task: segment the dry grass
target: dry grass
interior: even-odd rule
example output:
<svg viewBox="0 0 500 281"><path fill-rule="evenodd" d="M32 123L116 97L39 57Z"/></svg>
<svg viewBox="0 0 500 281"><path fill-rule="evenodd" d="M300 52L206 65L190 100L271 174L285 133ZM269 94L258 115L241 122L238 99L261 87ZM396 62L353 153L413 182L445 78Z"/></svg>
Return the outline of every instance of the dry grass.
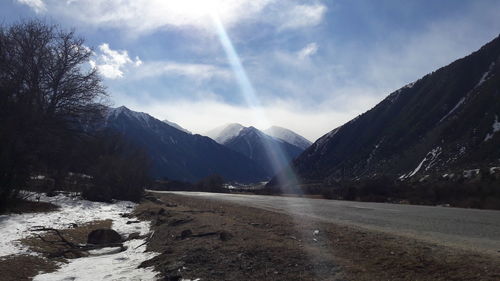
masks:
<svg viewBox="0 0 500 281"><path fill-rule="evenodd" d="M35 236L31 236L20 241L25 245L28 246L30 250L40 253L47 257L69 248L68 246L60 243L51 243L43 241L38 235L40 235L44 240L51 241L61 241L59 237L55 233L49 232L34 232ZM76 244L85 244L87 240L87 235L93 230L103 228L111 228L112 220L103 220L101 221L95 221L71 228L59 230L60 232L67 241ZM63 258L78 258L86 253L69 252L64 254ZM58 261L63 261L62 256Z"/></svg>
<svg viewBox="0 0 500 281"><path fill-rule="evenodd" d="M183 277L213 280L371 280L500 280L500 258L496 256L488 256L473 252L468 252L379 232L370 231L359 228L315 222L308 218L295 217L227 203L172 195L158 195L160 199L174 207L149 202L142 205L143 215L148 214L153 220L157 220L156 233L149 245L150 249L164 253L149 263L165 273L179 265L186 267L182 272ZM183 240L178 238L181 232L189 228L194 233L226 231L234 237L228 241L221 241L215 236L201 237L191 237ZM189 222L176 226L168 225L177 220L185 220ZM316 229L321 229L320 234L315 236L311 233ZM164 214L159 216L158 212L161 208L165 209Z"/></svg>

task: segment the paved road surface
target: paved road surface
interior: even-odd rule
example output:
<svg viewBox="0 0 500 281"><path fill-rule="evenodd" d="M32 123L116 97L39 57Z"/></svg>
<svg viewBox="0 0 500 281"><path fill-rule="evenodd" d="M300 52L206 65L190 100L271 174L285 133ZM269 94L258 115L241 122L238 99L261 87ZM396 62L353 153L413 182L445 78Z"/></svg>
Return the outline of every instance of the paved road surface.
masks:
<svg viewBox="0 0 500 281"><path fill-rule="evenodd" d="M369 229L394 233L440 244L467 249L474 249L496 255L500 255L500 211L453 208L444 207L403 205L395 204L355 202L317 199L271 196L251 195L205 193L199 192L171 192L176 194L214 200L221 200L272 211L294 215L305 215L323 221L357 226Z"/></svg>

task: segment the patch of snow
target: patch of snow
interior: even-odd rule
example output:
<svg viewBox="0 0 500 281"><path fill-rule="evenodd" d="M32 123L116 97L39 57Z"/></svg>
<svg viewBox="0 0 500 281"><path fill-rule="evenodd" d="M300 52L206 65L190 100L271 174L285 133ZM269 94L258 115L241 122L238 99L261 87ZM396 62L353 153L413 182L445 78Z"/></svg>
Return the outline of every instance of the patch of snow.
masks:
<svg viewBox="0 0 500 281"><path fill-rule="evenodd" d="M130 212L136 204L125 201L119 201L112 203L90 202L79 198L60 194L54 197L48 197L42 194L28 193L33 196L40 197L40 201L53 203L61 207L57 211L45 213L21 214L4 215L0 217L0 256L15 254L35 254L19 243L19 240L32 234L29 230L35 226L42 226L56 228L67 228L72 222L80 225L90 221L112 219L112 228L124 236L137 231L142 235L147 234L150 230L150 222L127 224L128 218L120 216L121 214ZM157 273L151 268L137 268L143 262L159 254L152 252L146 252L145 239L135 239L124 243L125 251L119 252L117 248L107 248L90 251L91 256L68 260L68 263L61 263L59 268L56 272L39 274L33 280L37 281L64 280L156 280Z"/></svg>
<svg viewBox="0 0 500 281"><path fill-rule="evenodd" d="M240 124L236 123L232 123L234 124L229 124L218 127L204 134L219 143L222 144L226 143L229 140L239 135L240 133L245 127Z"/></svg>
<svg viewBox="0 0 500 281"><path fill-rule="evenodd" d="M498 172L500 172L500 167L490 167L489 172L490 174L494 174Z"/></svg>
<svg viewBox="0 0 500 281"><path fill-rule="evenodd" d="M86 280L90 281L97 280L157 280L156 276L158 273L149 268L137 268L144 261L155 257L158 253L150 252L145 252L147 245L141 245L145 240L136 239L123 243L128 249L122 252L103 254L69 260L69 263L63 265L55 272L41 274L32 279L35 281L50 281L69 280L82 281Z"/></svg>
<svg viewBox="0 0 500 281"><path fill-rule="evenodd" d="M425 171L429 170L434 165L442 151L441 147L437 147L435 148L429 152L427 154L415 169L410 173L402 178L403 179L412 177L420 171L422 167L426 164Z"/></svg>
<svg viewBox="0 0 500 281"><path fill-rule="evenodd" d="M172 127L174 127L174 128L186 133L191 134L193 133L188 130L182 127L176 123L174 122L172 122L168 120L163 120L163 122Z"/></svg>
<svg viewBox="0 0 500 281"><path fill-rule="evenodd" d="M296 133L288 129L276 126L273 126L263 131L267 134L273 137L279 139L296 146L304 150L309 147L312 143L308 140Z"/></svg>
<svg viewBox="0 0 500 281"><path fill-rule="evenodd" d="M133 111L124 106L120 106L122 107L114 108L108 110L106 120L113 119L117 118L118 116L123 114L124 115L131 119L135 119L139 121L146 127L151 127L150 125L150 121L154 119L153 117L146 113Z"/></svg>
<svg viewBox="0 0 500 281"><path fill-rule="evenodd" d="M479 81L474 88L476 88L483 84L487 79L488 81L488 76L495 65L495 62L492 62L489 67L487 71L483 74Z"/></svg>
<svg viewBox="0 0 500 281"><path fill-rule="evenodd" d="M367 165L369 165L375 154L380 145L383 141L383 139L379 141L374 147L370 153L369 156L366 161L367 163Z"/></svg>
<svg viewBox="0 0 500 281"><path fill-rule="evenodd" d="M495 115L495 119L492 125L492 133L488 133L485 138L484 141L484 142L488 141L493 138L494 134L500 131L500 122L498 121L498 117L499 116Z"/></svg>
<svg viewBox="0 0 500 281"><path fill-rule="evenodd" d="M0 216L0 253L0 257L13 254L32 254L27 248L18 241L33 234L29 230L36 226L42 226L56 228L68 228L70 224L75 223L78 225L97 220L104 220L109 219L113 220L113 229L123 235L138 232L145 234L149 232L149 222L144 222L126 225L128 218L122 218L120 214L127 213L131 211L135 204L131 202L121 201L114 203L93 202L61 194L53 197L48 197L44 194L32 194L32 196L40 197L40 202L48 202L60 206L59 210L53 212L41 213L12 214Z"/></svg>
<svg viewBox="0 0 500 281"><path fill-rule="evenodd" d="M419 182L423 182L427 180L430 176L431 175L425 175L419 179Z"/></svg>
<svg viewBox="0 0 500 281"><path fill-rule="evenodd" d="M415 175L421 168L423 164L427 159L428 158L424 158L419 164L407 177L411 177Z"/></svg>
<svg viewBox="0 0 500 281"><path fill-rule="evenodd" d="M410 83L397 90L391 94L386 98L389 102L394 103L395 99L396 101L397 99L402 91L402 90L406 89L410 89L414 86L416 82L411 82L413 83Z"/></svg>
<svg viewBox="0 0 500 281"><path fill-rule="evenodd" d="M465 101L465 97L462 97L458 102L447 114L442 117L438 123L443 121L444 120L456 111Z"/></svg>
<svg viewBox="0 0 500 281"><path fill-rule="evenodd" d="M463 177L466 178L471 178L476 176L479 175L480 171L480 169L473 169L469 170L464 170L463 173Z"/></svg>

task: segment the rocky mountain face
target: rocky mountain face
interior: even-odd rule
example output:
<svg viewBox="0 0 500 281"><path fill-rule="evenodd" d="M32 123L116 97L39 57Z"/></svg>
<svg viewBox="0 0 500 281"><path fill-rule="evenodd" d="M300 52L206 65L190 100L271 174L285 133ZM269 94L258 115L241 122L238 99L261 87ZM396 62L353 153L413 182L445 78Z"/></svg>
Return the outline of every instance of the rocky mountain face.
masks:
<svg viewBox="0 0 500 281"><path fill-rule="evenodd" d="M173 127L145 113L134 112L125 107L121 107L114 109L110 109L107 116L105 126L120 133L132 142L147 151L152 160L152 175L157 178L166 178L185 181L196 181L213 174L220 174L225 180L243 182L254 182L264 180L269 175L257 163L247 157L224 146L207 137L199 135L193 135Z"/></svg>
<svg viewBox="0 0 500 281"><path fill-rule="evenodd" d="M300 135L288 129L281 127L277 126L273 126L263 131L266 134L275 138L280 139L291 144L301 148L304 150L308 148L308 147L313 143Z"/></svg>
<svg viewBox="0 0 500 281"><path fill-rule="evenodd" d="M253 127L245 127L238 123L234 123L218 127L206 133L206 135L229 148L244 155L253 160L266 171L268 177L270 178L280 171L286 166L306 148L302 148L307 145L307 140L294 132L284 128L272 127L277 129L272 131L277 135L283 136L282 138L271 136ZM293 142L300 144L296 146Z"/></svg>
<svg viewBox="0 0 500 281"><path fill-rule="evenodd" d="M427 75L415 82L405 86L391 94L372 109L323 136L300 155L293 163L293 168L303 181L328 183L340 180L369 178L379 175L384 175L405 181L422 180L429 176L444 177L466 177L482 168L495 172L500 163L500 36L477 51Z"/></svg>
<svg viewBox="0 0 500 281"><path fill-rule="evenodd" d="M253 127L242 128L238 134L224 142L225 146L244 155L253 160L266 171L268 176L272 177L284 167L290 164L291 161L301 153L303 149L280 139L274 138Z"/></svg>

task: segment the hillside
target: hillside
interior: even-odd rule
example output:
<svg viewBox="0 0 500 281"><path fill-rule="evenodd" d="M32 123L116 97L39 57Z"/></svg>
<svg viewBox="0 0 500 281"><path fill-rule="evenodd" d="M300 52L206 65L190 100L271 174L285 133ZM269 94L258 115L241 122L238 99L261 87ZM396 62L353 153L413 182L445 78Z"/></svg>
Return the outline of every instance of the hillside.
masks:
<svg viewBox="0 0 500 281"><path fill-rule="evenodd" d="M287 165L297 156L303 151L303 149L282 140L274 138L253 127L242 128L237 135L227 140L224 144L225 146L246 156L254 161L265 170L268 176L271 177Z"/></svg>
<svg viewBox="0 0 500 281"><path fill-rule="evenodd" d="M323 136L305 151L294 161L293 166L297 173L304 181L328 183L344 179L359 179L382 175L408 180L431 175L441 176L452 171L465 171L463 176L467 176L467 170L483 168L499 167L500 149L500 121L500 38L498 37L479 50L440 69L423 77L417 81L405 86L391 94L372 109Z"/></svg>

